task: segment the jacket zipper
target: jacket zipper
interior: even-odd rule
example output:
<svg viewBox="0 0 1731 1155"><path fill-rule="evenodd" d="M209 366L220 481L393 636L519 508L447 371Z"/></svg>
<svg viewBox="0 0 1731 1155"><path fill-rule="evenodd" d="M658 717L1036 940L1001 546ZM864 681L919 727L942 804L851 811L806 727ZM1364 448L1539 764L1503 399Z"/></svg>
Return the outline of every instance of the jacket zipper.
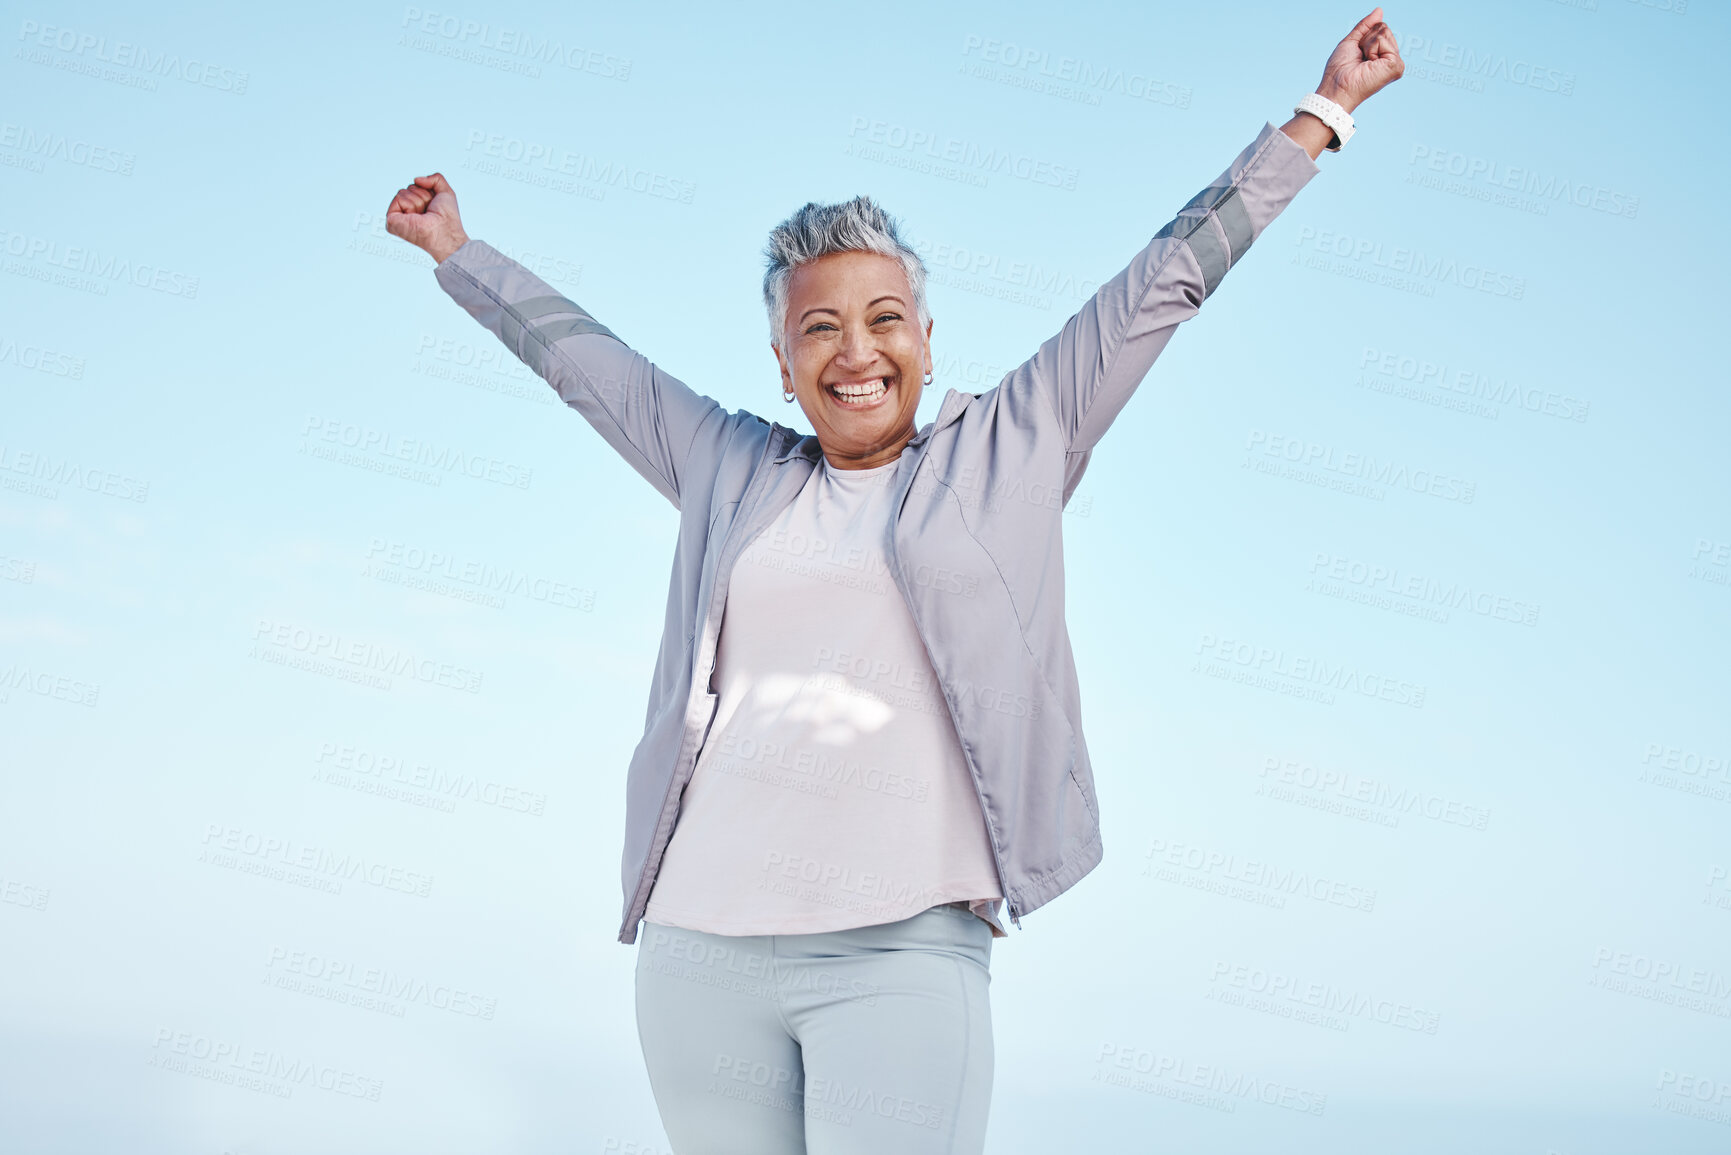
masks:
<svg viewBox="0 0 1731 1155"><path fill-rule="evenodd" d="M979 781L979 775L970 751L960 742L961 728L951 699L949 685L940 671L937 680L954 730L958 737L980 807L1008 912L1013 924L1020 929L1018 905L1010 893L997 838L991 822L986 819L986 802ZM901 508L914 479L910 476L908 487L901 495L889 527L887 546L892 571L930 660L931 653L926 634L915 607L915 600L909 595L895 541L896 529L899 524ZM926 447L922 446L913 471L915 475L924 461Z"/></svg>
<svg viewBox="0 0 1731 1155"><path fill-rule="evenodd" d="M748 523L755 508L750 502L763 487L770 472L769 459L779 440L773 431L768 438L751 482L740 502L741 512L730 530L730 535L738 533ZM623 930L631 929L640 920L647 905L647 888L650 884L652 866L657 863L665 843L659 847L653 843L649 849ZM714 587L708 608L697 629L704 637L699 646L707 646L708 625L713 618L718 598L724 595L729 579L722 562L718 559ZM660 828L677 788L681 785L681 768L676 767L658 812L656 828ZM699 691L694 667L686 707L688 718L692 697ZM730 542L724 542L720 557L725 557ZM696 665L704 664L701 655ZM697 754L691 759L694 767Z"/></svg>

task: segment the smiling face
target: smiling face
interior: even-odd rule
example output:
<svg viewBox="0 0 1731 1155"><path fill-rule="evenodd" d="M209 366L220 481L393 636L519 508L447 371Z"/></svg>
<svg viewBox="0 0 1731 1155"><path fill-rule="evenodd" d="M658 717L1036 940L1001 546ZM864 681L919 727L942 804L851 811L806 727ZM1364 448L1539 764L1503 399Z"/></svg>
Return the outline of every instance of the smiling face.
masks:
<svg viewBox="0 0 1731 1155"><path fill-rule="evenodd" d="M925 374L931 371L929 319L921 332L907 278L898 260L873 252L851 251L827 255L794 268L788 285L788 307L780 349L776 349L784 390L793 390L832 468L868 469L896 459L915 432L914 422Z"/></svg>

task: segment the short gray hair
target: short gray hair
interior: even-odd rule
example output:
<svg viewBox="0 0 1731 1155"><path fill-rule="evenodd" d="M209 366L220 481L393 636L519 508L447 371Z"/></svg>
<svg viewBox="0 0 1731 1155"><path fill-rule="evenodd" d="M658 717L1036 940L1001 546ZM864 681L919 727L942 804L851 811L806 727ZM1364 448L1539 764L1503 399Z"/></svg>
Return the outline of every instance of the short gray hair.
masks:
<svg viewBox="0 0 1731 1155"><path fill-rule="evenodd" d="M836 204L809 202L772 230L764 250L767 264L763 282L763 293L769 321L771 344L779 349L787 318L789 288L793 271L801 265L834 253L853 251L874 252L900 261L914 298L913 305L922 334L930 318L926 300L926 269L920 256L900 238L895 220L867 195Z"/></svg>

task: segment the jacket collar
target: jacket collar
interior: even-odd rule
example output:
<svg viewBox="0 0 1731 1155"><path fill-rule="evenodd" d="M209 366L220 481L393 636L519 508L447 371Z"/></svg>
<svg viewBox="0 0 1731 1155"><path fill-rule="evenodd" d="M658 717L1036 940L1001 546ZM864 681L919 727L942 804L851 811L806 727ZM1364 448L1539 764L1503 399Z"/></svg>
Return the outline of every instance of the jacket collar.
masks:
<svg viewBox="0 0 1731 1155"><path fill-rule="evenodd" d="M801 457L815 464L821 457L821 446L815 435L801 433L771 421L774 440L771 449L773 463L780 464L794 457ZM936 418L919 429L907 445L907 449L918 448L926 442L932 434L956 420L977 395L950 389L946 394Z"/></svg>

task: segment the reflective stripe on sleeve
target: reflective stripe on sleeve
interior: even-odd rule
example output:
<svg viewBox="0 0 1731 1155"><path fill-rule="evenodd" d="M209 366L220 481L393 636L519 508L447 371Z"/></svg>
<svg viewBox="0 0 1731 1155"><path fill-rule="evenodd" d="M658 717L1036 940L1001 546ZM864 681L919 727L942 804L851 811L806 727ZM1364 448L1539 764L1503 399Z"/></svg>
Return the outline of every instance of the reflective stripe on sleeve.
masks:
<svg viewBox="0 0 1731 1155"><path fill-rule="evenodd" d="M1213 292L1229 269L1249 248L1254 236L1248 214L1234 186L1211 185L1194 196L1156 236L1172 236L1187 243L1202 272L1205 298ZM1214 219L1220 231L1207 227L1210 217Z"/></svg>
<svg viewBox="0 0 1731 1155"><path fill-rule="evenodd" d="M576 316L536 326L537 330L552 341L578 333L596 333L620 340L614 333L569 299L558 295L529 298L515 304L512 308L522 321L526 322L557 313L572 313Z"/></svg>

